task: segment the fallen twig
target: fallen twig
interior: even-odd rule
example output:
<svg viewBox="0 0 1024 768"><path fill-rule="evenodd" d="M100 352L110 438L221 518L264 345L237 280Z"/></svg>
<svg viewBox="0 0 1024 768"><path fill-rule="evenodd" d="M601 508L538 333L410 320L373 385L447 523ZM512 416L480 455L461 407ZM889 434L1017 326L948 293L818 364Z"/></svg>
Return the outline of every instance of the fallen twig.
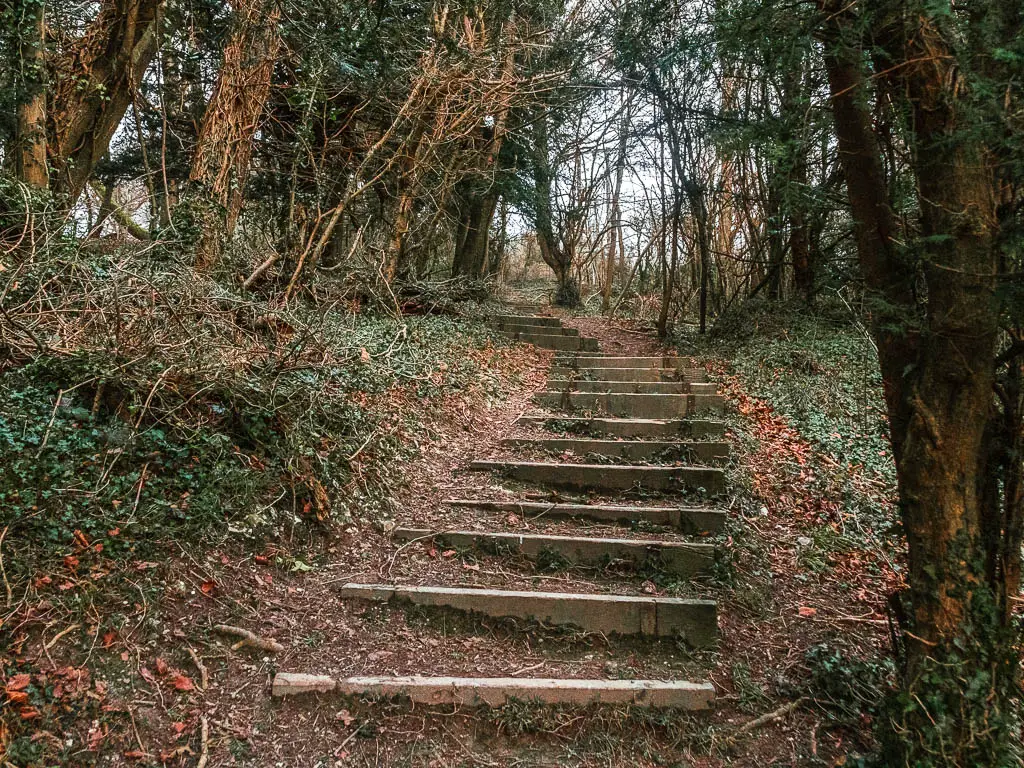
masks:
<svg viewBox="0 0 1024 768"><path fill-rule="evenodd" d="M228 625L218 624L213 629L218 633L242 638L230 647L233 650L237 650L242 647L247 646L274 653L276 653L284 651L284 646L272 639L260 637L248 630L241 628Z"/></svg>
<svg viewBox="0 0 1024 768"><path fill-rule="evenodd" d="M209 759L209 722L207 716L203 715L201 718L201 750L200 755L195 768L205 768Z"/></svg>
<svg viewBox="0 0 1024 768"><path fill-rule="evenodd" d="M798 699L788 703L772 711L758 717L740 726L734 734L726 739L727 743L731 743L740 735L751 731L781 719L785 717L803 705L807 701L806 697L801 697Z"/></svg>
<svg viewBox="0 0 1024 768"><path fill-rule="evenodd" d="M200 673L201 679L200 688L204 691L207 689L209 681L208 670L195 650L189 646L187 650L195 665Z"/></svg>
<svg viewBox="0 0 1024 768"><path fill-rule="evenodd" d="M6 571L4 565L2 550L3 542L8 530L9 526L5 526L2 532L0 532L0 576L2 576L6 594L6 606L10 608L13 597L12 589L7 578Z"/></svg>

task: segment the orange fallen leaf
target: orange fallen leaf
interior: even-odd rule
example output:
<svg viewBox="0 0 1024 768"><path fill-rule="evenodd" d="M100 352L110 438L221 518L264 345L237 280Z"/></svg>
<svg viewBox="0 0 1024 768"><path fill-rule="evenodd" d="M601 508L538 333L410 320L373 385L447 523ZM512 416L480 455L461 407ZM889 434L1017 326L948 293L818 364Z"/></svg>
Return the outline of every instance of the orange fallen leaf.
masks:
<svg viewBox="0 0 1024 768"><path fill-rule="evenodd" d="M172 684L175 689L179 691L190 691L194 689L194 683L190 678L183 674L179 674L173 679Z"/></svg>
<svg viewBox="0 0 1024 768"><path fill-rule="evenodd" d="M798 609L799 615L803 617L812 617L816 616L817 612L816 608L803 606Z"/></svg>
<svg viewBox="0 0 1024 768"><path fill-rule="evenodd" d="M7 682L5 688L9 691L22 691L26 689L30 683L31 679L30 675L26 673L13 675Z"/></svg>

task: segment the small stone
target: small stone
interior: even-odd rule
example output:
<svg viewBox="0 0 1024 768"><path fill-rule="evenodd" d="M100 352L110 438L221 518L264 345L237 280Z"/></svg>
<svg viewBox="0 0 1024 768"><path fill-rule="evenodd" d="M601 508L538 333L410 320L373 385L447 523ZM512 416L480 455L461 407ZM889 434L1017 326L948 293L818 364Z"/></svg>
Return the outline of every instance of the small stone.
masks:
<svg viewBox="0 0 1024 768"><path fill-rule="evenodd" d="M807 547L812 544L812 540L805 536L801 536L797 538L797 542L798 546L803 547Z"/></svg>

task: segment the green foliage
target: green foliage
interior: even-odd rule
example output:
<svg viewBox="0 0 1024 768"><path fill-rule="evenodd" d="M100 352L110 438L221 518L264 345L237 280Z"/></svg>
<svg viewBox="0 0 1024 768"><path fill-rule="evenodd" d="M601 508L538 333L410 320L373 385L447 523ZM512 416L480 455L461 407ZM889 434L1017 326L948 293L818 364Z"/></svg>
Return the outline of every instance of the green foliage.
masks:
<svg viewBox="0 0 1024 768"><path fill-rule="evenodd" d="M807 694L813 697L817 705L824 708L830 718L838 724L858 727L862 725L864 718L877 715L884 699L893 684L895 675L895 665L890 658L862 658L852 656L838 644L820 643L809 648L805 654L805 660L810 672L807 684Z"/></svg>
<svg viewBox="0 0 1024 768"><path fill-rule="evenodd" d="M25 545L17 567L66 551L78 530L113 557L142 557L170 538L199 537L227 531L257 537L276 534L283 526L320 524L355 514L372 515L388 504L386 491L400 481L402 461L415 451L411 437L438 400L469 385L496 394L499 381L470 350L490 339L485 327L441 317L390 318L317 311L300 305L284 312L239 297L180 268L141 264L124 273L115 259L81 254L28 268L7 296L12 307L30 309L39 284L61 282L68 291L59 323L36 326L36 338L62 353L36 354L0 370L0 527L11 526L7 541ZM119 318L106 326L91 324L91 337L70 330L91 321L98 307L116 307ZM72 350L66 332L81 346Z"/></svg>
<svg viewBox="0 0 1024 768"><path fill-rule="evenodd" d="M845 304L822 302L813 313L801 306L751 302L720 319L705 347L718 357L729 357L747 392L766 401L818 450L833 459L836 480L849 485L854 475L865 476L884 494L895 488L895 470L888 434L888 423L876 351L863 328ZM877 500L849 488L844 498L850 512L880 533L890 530L897 523L890 510L881 510Z"/></svg>

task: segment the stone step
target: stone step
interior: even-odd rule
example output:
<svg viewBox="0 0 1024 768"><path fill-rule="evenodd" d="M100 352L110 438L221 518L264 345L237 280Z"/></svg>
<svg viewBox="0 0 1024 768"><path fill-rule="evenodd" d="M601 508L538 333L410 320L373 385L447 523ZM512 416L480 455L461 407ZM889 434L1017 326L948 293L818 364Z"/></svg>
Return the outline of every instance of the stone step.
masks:
<svg viewBox="0 0 1024 768"><path fill-rule="evenodd" d="M639 706L657 708L675 708L683 710L708 710L714 699L715 693L713 684L682 681L578 679L555 678L491 678L392 676L379 677L367 676L336 679L329 676L278 672L273 679L272 696L279 697L316 693L330 693L341 696L380 698L401 698L420 705L446 705L499 707L514 701L525 701L548 705L568 705L585 706L595 704Z"/></svg>
<svg viewBox="0 0 1024 768"><path fill-rule="evenodd" d="M661 437L671 437L704 439L718 437L724 434L725 424L719 421L681 419L599 418L577 417L558 417L523 415L515 420L517 425L547 429L553 431L587 435L597 435L602 434L628 438Z"/></svg>
<svg viewBox="0 0 1024 768"><path fill-rule="evenodd" d="M500 590L429 586L415 586L348 583L339 588L339 596L376 602L407 602L420 606L443 607L495 617L510 617L536 620L548 625L578 627L585 631L626 636L680 637L694 647L705 647L715 642L717 631L717 610L715 601L663 597Z"/></svg>
<svg viewBox="0 0 1024 768"><path fill-rule="evenodd" d="M492 316L491 321L496 322L527 323L535 325L552 326L558 327L562 325L561 318L536 315L523 315L501 314Z"/></svg>
<svg viewBox="0 0 1024 768"><path fill-rule="evenodd" d="M586 368L582 369L556 365L550 369L551 378L562 379L569 379L583 377L591 380L610 381L671 381L704 382L707 378L707 373L704 369L651 367L629 368Z"/></svg>
<svg viewBox="0 0 1024 768"><path fill-rule="evenodd" d="M717 384L709 383L694 383L663 381L601 381L581 379L548 379L547 391L567 391L589 393L633 394L717 394Z"/></svg>
<svg viewBox="0 0 1024 768"><path fill-rule="evenodd" d="M497 322L491 326L501 331L542 334L542 335L559 333L568 336L579 336L579 331L574 328L563 327L547 325L534 325L525 323Z"/></svg>
<svg viewBox="0 0 1024 768"><path fill-rule="evenodd" d="M442 502L450 506L479 509L493 512L512 513L525 518L536 519L541 517L560 518L579 518L609 523L630 524L641 521L656 525L676 528L684 533L698 535L709 533L718 533L724 530L726 515L724 511L698 507L647 507L623 505L598 505L542 502L473 500L451 499Z"/></svg>
<svg viewBox="0 0 1024 768"><path fill-rule="evenodd" d="M687 359L669 356L649 357L619 357L613 356L576 354L556 357L555 365L563 367L579 369L588 368L651 368L686 369L692 367Z"/></svg>
<svg viewBox="0 0 1024 768"><path fill-rule="evenodd" d="M535 346L548 349L559 350L598 349L598 343L597 339L575 336L568 336L557 333L548 333L542 334L511 331L502 331L503 334L516 341L533 344Z"/></svg>
<svg viewBox="0 0 1024 768"><path fill-rule="evenodd" d="M684 460L710 462L728 459L730 447L728 443L717 441L634 441L562 438L546 438L542 439L507 439L502 441L503 446L531 450L561 452L569 451L579 456L594 454L637 461L659 459L666 461Z"/></svg>
<svg viewBox="0 0 1024 768"><path fill-rule="evenodd" d="M432 532L428 530L400 528L393 533L395 540L406 541L429 538L453 548L471 548L495 554L522 554L534 560L547 553L553 553L571 563L603 565L613 561L625 560L637 564L652 562L666 572L685 578L690 578L709 568L714 559L714 545L613 538L578 537L536 534L496 533L465 531Z"/></svg>
<svg viewBox="0 0 1024 768"><path fill-rule="evenodd" d="M480 460L469 463L469 468L474 471L496 471L521 482L584 491L624 491L631 490L654 491L674 491L703 488L709 494L719 494L725 491L725 478L723 470L718 468L693 466L675 467L664 467L594 464L580 464L545 462L527 462Z"/></svg>
<svg viewBox="0 0 1024 768"><path fill-rule="evenodd" d="M604 394L594 393L545 391L536 393L532 400L541 407L553 410L597 412L617 417L627 417L661 419L679 418L701 412L723 413L724 409L724 398L720 395L626 394L622 393Z"/></svg>

